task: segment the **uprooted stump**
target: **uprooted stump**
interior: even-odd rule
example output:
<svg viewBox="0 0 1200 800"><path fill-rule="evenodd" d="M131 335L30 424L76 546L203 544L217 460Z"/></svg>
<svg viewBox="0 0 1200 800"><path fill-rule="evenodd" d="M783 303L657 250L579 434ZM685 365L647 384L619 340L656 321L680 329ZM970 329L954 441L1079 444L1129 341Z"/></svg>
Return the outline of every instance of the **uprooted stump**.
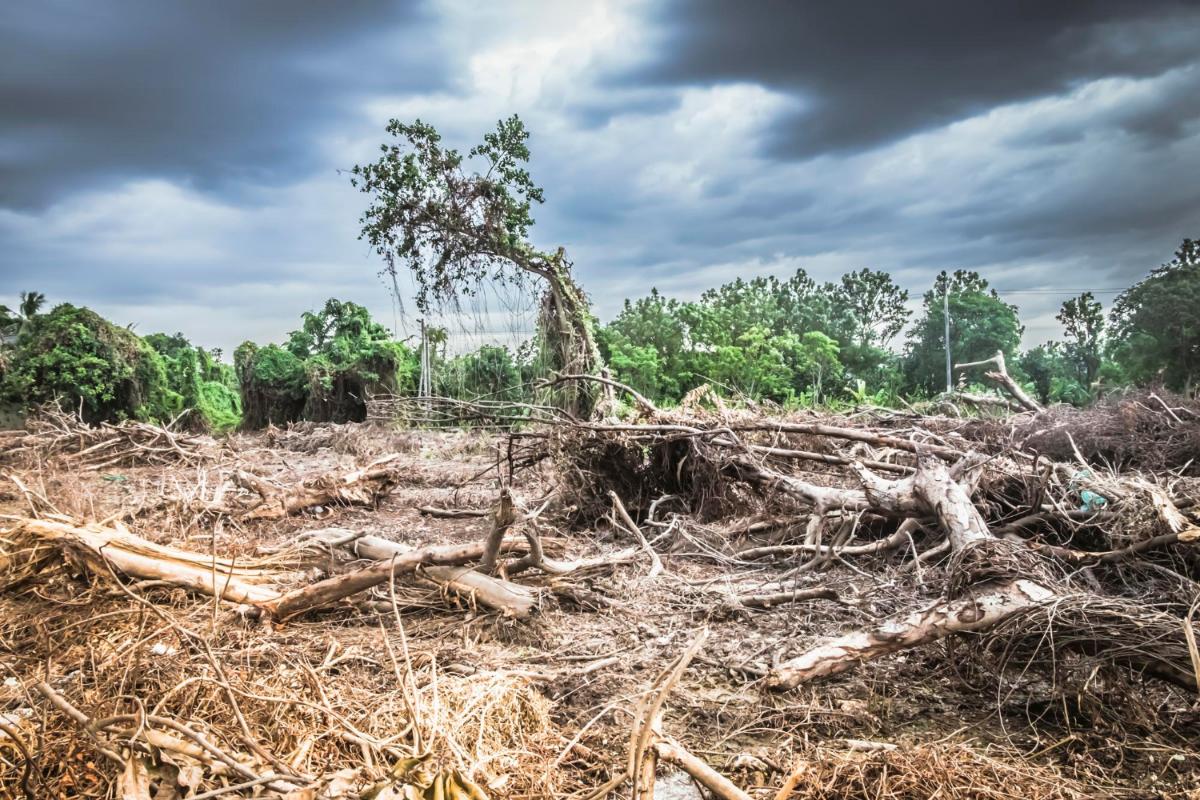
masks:
<svg viewBox="0 0 1200 800"><path fill-rule="evenodd" d="M847 671L866 661L957 634L984 633L1021 614L1028 621L1039 611L1051 623L1061 624L1067 620L1056 616L1053 610L1100 599L1062 587L1054 560L1021 544L995 539L963 485L939 459L924 455L912 477L893 482L881 479L860 466L861 497L852 490L842 490L835 498L841 505L870 509L883 513L933 517L946 535L952 553L944 597L925 608L824 642L771 670L767 683L776 688L792 688L815 678ZM1115 650L1118 658L1191 690L1197 682L1182 628L1174 618L1147 610L1140 603L1108 601L1111 615L1131 621L1123 631L1134 640L1110 640L1111 629L1099 624L1093 637L1069 636L1059 640L1096 651ZM836 500L794 479L784 484L796 494L806 489L814 504L828 506ZM1164 639L1173 646L1162 648Z"/></svg>

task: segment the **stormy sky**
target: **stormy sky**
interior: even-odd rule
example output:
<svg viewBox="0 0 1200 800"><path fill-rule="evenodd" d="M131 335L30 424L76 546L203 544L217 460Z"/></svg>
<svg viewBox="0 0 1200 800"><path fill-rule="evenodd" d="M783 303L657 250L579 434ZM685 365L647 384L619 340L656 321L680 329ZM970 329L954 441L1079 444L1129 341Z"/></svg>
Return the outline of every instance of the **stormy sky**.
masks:
<svg viewBox="0 0 1200 800"><path fill-rule="evenodd" d="M770 2L580 0L518 3L279 0L45 0L5 4L0 28L0 303L27 289L91 307L143 333L180 330L198 343L230 349L244 339L276 342L330 295L363 303L403 334L412 330L412 301L397 309L377 273L381 263L356 236L363 201L343 171L374 156L388 118L425 119L465 150L501 117L519 112L533 132L531 172L547 193L533 233L536 245L566 247L603 320L652 287L685 298L733 278L806 269L820 280L863 267L885 269L918 296L940 268L978 269L1021 308L1029 343L1058 335L1053 313L1069 293L1092 289L1104 301L1168 258L1183 237L1200 235L1200 4L1163 2ZM461 342L529 327L529 303L495 295L468 305L451 326Z"/></svg>

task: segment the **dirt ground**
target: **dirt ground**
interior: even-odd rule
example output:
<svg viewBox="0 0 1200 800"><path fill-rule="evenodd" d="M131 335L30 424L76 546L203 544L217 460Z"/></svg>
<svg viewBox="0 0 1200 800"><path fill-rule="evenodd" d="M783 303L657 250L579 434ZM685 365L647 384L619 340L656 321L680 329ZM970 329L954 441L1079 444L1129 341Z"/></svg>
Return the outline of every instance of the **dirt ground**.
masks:
<svg viewBox="0 0 1200 800"><path fill-rule="evenodd" d="M917 798L1200 797L1200 705L1182 690L1096 666L1067 693L1046 670L1008 667L1003 681L986 668L976 641L962 638L909 650L791 691L770 691L761 679L766 670L823 638L889 615L922 593L937 562L913 565L903 551L838 559L794 578L796 587L832 587L838 597L757 609L732 603L729 596L775 590L795 559L738 561L739 550L788 539L788 528L745 533L754 520L733 515L701 522L687 517L651 532L664 569L654 577L647 557L543 587L535 615L513 620L418 579L375 591L371 606L356 602L277 624L250 618L233 604L150 581L122 583L58 558L31 575L0 577L0 797L122 797L143 770L156 800L204 796L244 780L201 758L154 746L134 760L121 746L166 719L185 723L238 760L314 779L308 797L355 797L416 754L433 770L457 770L491 798L582 798L624 767L636 710L662 673L703 633L704 643L664 702L662 729L755 798ZM9 482L0 488L0 514L59 513L75 520L120 521L145 539L248 562L286 552L305 531L337 527L411 545L477 542L487 534L489 517L444 518L421 513L419 507L491 510L497 499L497 454L504 452L503 437L487 433L390 432L363 427L320 438L238 434L198 463L85 469L49 464L10 465L35 501ZM402 483L375 508L319 508L280 520L236 521L198 511L229 492L229 474L240 467L286 484L319 473L348 471L379 453L400 451ZM544 520L547 548L560 558L586 558L636 546L629 533L602 519L581 527L562 514ZM103 755L100 741L34 690L44 681L92 721L126 715L125 733L105 739L122 761ZM553 461L545 461L515 477L512 492L532 504L557 483ZM681 773L662 765L655 798L706 797ZM336 565L317 553L304 565L312 577ZM222 796L281 796L263 783ZM10 572L23 551L9 548L0 564Z"/></svg>

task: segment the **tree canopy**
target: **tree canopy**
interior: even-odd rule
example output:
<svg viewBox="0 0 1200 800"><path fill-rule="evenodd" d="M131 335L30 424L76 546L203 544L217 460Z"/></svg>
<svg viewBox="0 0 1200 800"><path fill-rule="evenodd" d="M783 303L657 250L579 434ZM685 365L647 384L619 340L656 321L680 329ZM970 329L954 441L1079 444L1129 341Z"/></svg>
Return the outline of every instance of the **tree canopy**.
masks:
<svg viewBox="0 0 1200 800"><path fill-rule="evenodd" d="M1003 352L1008 361L1015 362L1023 331L1016 306L1006 303L981 275L972 271L957 270L951 274L943 270L937 277L932 288L924 294L922 312L909 334L904 365L905 383L909 391L933 395L945 389L945 305L949 306L950 322L951 361L955 364L987 359L998 351Z"/></svg>
<svg viewBox="0 0 1200 800"><path fill-rule="evenodd" d="M1200 241L1185 239L1176 252L1173 260L1156 269L1117 298L1111 312L1113 357L1124 365L1130 379L1140 384L1160 380L1171 389L1192 393L1200 376Z"/></svg>
<svg viewBox="0 0 1200 800"><path fill-rule="evenodd" d="M525 165L529 162L528 131L516 115L504 120L464 157L458 150L444 146L436 128L418 120L409 125L393 119L385 130L395 141L381 145L379 160L352 168L351 183L371 198L361 218L361 235L385 261L385 270L394 280L399 266L409 270L417 283L417 304L423 311L477 291L484 280L518 285L532 277L540 278L545 288L539 324L540 346L551 369L563 373L593 373L601 366L593 330L594 321L586 298L572 278L564 250L542 251L529 241L533 204L544 202L543 190L534 183ZM561 400L569 410L580 412L590 409L591 398L572 383Z"/></svg>

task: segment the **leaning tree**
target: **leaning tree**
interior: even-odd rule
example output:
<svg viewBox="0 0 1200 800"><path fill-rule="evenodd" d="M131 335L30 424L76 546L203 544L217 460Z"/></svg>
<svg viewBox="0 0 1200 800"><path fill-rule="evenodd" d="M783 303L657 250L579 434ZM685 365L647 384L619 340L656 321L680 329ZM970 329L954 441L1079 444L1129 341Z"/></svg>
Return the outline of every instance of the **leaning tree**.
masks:
<svg viewBox="0 0 1200 800"><path fill-rule="evenodd" d="M571 277L571 265L561 247L551 252L537 249L529 240L532 204L543 202L543 190L533 182L525 166L529 159L528 132L518 116L504 120L464 157L459 151L444 146L436 129L418 120L408 125L392 119L386 130L397 142L383 144L378 161L352 168L352 184L372 198L361 219L363 237L386 260L385 272L395 280L398 269L408 268L416 279L418 307L423 311L473 292L485 281L519 286L529 279L540 282L544 289L538 324L539 343L550 369L560 374L593 374L601 365L593 331L594 321L585 295ZM563 409L574 414L587 414L593 402L580 382L570 381L556 399Z"/></svg>

